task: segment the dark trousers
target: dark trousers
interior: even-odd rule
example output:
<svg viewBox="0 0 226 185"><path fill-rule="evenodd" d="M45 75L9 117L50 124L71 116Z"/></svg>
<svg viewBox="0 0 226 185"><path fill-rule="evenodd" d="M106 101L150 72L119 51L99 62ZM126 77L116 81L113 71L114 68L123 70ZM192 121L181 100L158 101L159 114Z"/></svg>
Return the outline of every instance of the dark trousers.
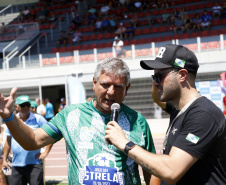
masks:
<svg viewBox="0 0 226 185"><path fill-rule="evenodd" d="M24 167L12 167L12 174L10 178L10 185L27 185L28 182L29 184L30 185L42 185L44 184L43 179L43 165L41 164L38 164L34 165L28 165Z"/></svg>

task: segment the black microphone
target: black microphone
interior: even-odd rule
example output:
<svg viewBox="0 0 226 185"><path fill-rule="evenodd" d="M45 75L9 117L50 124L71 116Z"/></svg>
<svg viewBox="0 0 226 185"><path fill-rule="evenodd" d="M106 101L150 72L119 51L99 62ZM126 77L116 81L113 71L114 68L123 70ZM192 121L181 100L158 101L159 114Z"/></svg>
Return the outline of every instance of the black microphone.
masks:
<svg viewBox="0 0 226 185"><path fill-rule="evenodd" d="M115 103L111 105L111 121L115 121L118 122L118 117L120 109L120 105L117 103Z"/></svg>

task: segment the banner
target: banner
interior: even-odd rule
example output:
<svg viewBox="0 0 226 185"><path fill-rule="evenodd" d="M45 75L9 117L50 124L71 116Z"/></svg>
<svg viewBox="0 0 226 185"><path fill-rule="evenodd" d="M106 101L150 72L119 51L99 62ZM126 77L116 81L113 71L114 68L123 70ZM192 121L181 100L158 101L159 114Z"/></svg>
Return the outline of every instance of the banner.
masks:
<svg viewBox="0 0 226 185"><path fill-rule="evenodd" d="M201 95L206 97L216 104L223 112L223 97L225 96L221 89L221 85L224 83L220 80L216 81L206 81L196 82L196 87L198 91L199 91Z"/></svg>
<svg viewBox="0 0 226 185"><path fill-rule="evenodd" d="M72 104L82 103L86 102L86 96L85 89L83 85L76 77L70 76L68 77L67 78L68 85L69 105Z"/></svg>

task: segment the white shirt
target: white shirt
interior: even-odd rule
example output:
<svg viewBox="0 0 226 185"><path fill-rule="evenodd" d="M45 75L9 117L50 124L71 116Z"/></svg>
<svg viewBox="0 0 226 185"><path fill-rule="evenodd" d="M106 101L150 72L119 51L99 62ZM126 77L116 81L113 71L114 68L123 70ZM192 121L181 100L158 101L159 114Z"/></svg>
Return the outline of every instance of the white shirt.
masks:
<svg viewBox="0 0 226 185"><path fill-rule="evenodd" d="M46 113L46 109L44 105L42 104L40 104L37 108L37 112L38 114L42 114Z"/></svg>
<svg viewBox="0 0 226 185"><path fill-rule="evenodd" d="M124 45L123 41L121 40L118 42L114 41L113 44L113 46L119 46L120 47Z"/></svg>
<svg viewBox="0 0 226 185"><path fill-rule="evenodd" d="M123 49L121 48L124 44L125 43L121 40L118 42L114 41L113 43L113 47L115 47L116 51L120 51Z"/></svg>
<svg viewBox="0 0 226 185"><path fill-rule="evenodd" d="M109 8L110 10L109 6L105 6L101 7L101 10L99 11L106 13L104 12L108 12Z"/></svg>

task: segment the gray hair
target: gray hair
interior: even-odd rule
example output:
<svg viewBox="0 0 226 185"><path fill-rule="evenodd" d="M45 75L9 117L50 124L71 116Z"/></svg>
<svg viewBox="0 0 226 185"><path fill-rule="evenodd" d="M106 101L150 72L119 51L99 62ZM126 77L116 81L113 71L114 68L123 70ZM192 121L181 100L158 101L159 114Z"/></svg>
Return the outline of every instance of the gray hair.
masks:
<svg viewBox="0 0 226 185"><path fill-rule="evenodd" d="M128 67L126 63L122 60L117 58L116 58L111 57L107 58L98 63L95 71L94 76L94 77L97 82L100 75L101 74L106 72L107 73L114 74L112 75L118 76L125 77L126 82L126 86L128 86L130 82L130 72Z"/></svg>

